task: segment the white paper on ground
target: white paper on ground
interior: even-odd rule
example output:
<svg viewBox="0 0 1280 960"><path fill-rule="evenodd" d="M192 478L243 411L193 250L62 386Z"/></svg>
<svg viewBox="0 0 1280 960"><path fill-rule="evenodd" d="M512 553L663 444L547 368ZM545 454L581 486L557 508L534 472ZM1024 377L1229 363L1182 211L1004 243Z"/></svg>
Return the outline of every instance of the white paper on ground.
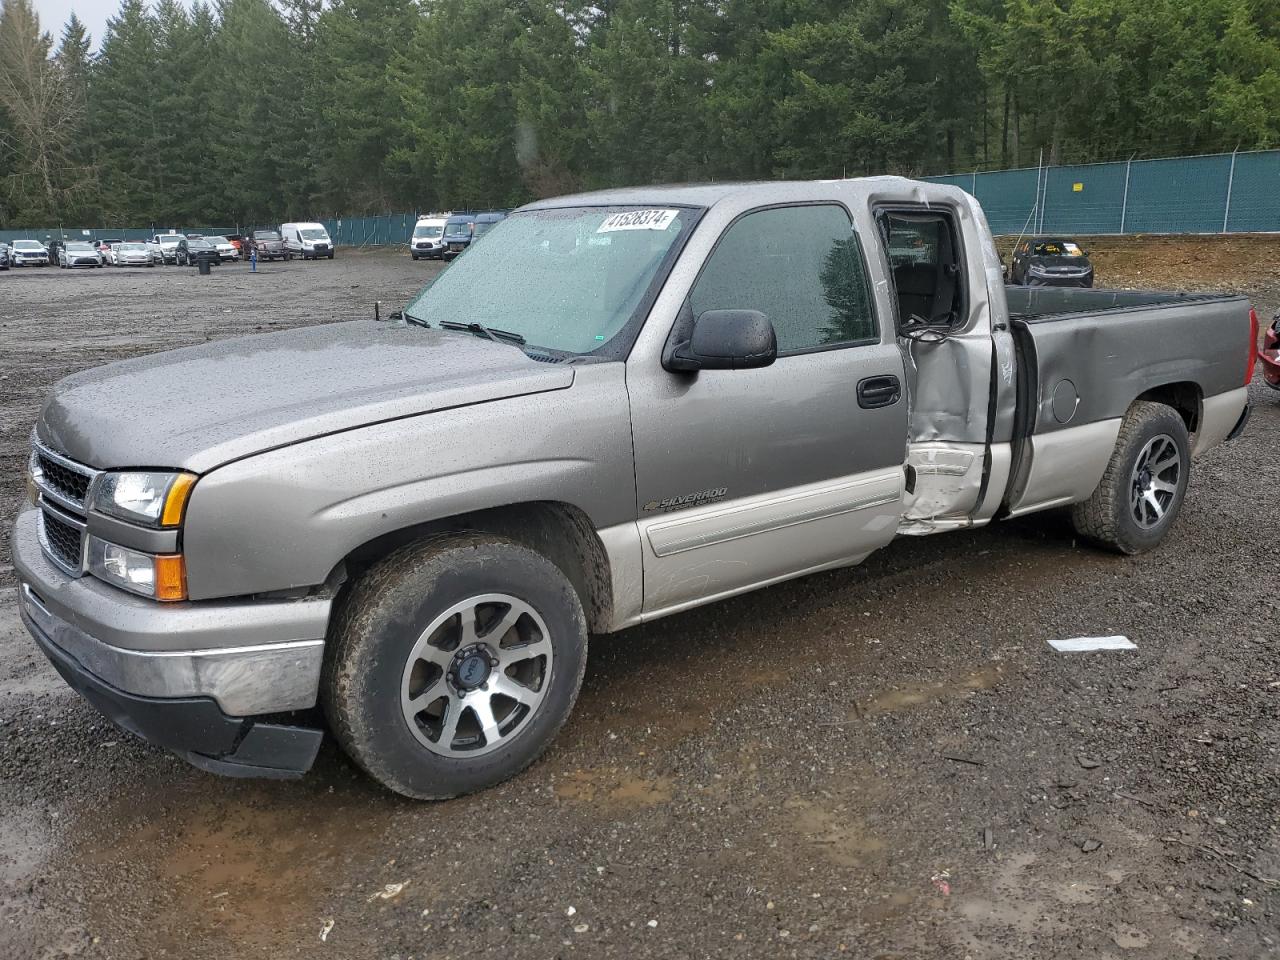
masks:
<svg viewBox="0 0 1280 960"><path fill-rule="evenodd" d="M1125 636L1108 636L1106 637L1088 637L1048 640L1049 644L1059 652L1085 652L1101 650L1127 650L1136 649L1136 645Z"/></svg>

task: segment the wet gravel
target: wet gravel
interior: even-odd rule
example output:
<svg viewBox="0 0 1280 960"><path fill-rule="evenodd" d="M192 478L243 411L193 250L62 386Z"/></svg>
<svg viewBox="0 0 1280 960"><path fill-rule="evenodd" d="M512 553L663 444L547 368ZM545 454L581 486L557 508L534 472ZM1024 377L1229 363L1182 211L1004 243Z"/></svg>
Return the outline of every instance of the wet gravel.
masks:
<svg viewBox="0 0 1280 960"><path fill-rule="evenodd" d="M0 550L0 718L0 958L140 958L755 957L964 958L1257 958L1280 950L1280 575L1272 510L1280 484L1280 395L1254 383L1254 414L1245 436L1196 462L1188 500L1173 536L1158 552L1128 560L1086 548L1057 514L893 545L858 568L813 577L595 640L579 708L548 755L519 778L481 795L429 806L388 796L365 780L329 745L310 776L297 782L234 781L207 776L117 730L65 688L19 628L7 544ZM185 270L20 271L0 276L0 506L16 508L28 430L44 393L62 375L102 361L215 337L371 314L373 299L398 304L436 267L382 254L197 276ZM1137 651L1063 655L1047 646L1051 638L1115 633L1133 638Z"/></svg>

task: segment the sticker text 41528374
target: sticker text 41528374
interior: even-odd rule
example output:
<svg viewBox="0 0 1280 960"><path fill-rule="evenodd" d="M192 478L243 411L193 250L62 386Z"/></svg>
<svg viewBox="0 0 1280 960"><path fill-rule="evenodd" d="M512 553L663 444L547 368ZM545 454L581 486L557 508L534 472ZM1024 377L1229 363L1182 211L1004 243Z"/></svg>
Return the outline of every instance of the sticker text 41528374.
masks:
<svg viewBox="0 0 1280 960"><path fill-rule="evenodd" d="M597 233L602 233L632 230L666 230L678 213L676 209L647 209L629 211L613 214L606 218L597 229Z"/></svg>

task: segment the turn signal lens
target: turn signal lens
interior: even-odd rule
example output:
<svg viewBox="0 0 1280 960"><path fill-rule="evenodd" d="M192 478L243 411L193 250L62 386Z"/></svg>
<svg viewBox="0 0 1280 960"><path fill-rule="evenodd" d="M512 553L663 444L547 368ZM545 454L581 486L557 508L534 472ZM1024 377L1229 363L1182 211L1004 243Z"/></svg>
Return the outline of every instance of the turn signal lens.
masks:
<svg viewBox="0 0 1280 960"><path fill-rule="evenodd" d="M183 512L191 490L197 478L191 474L181 473L175 476L166 495L160 521L162 527L176 527L181 523Z"/></svg>
<svg viewBox="0 0 1280 960"><path fill-rule="evenodd" d="M142 596L164 601L177 601L187 599L185 564L182 555L155 555L121 546L90 535L87 554L89 572L100 579Z"/></svg>
<svg viewBox="0 0 1280 960"><path fill-rule="evenodd" d="M186 599L187 591L184 559L182 555L163 555L155 557L155 599L165 601L177 601Z"/></svg>

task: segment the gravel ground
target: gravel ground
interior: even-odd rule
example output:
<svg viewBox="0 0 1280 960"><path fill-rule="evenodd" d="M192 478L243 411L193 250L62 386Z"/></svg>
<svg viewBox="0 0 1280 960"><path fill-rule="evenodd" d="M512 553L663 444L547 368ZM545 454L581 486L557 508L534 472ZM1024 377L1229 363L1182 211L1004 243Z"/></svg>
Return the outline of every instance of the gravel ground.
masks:
<svg viewBox="0 0 1280 960"><path fill-rule="evenodd" d="M214 779L120 732L67 690L19 628L6 544L0 551L0 737L0 958L149 958L739 957L983 958L1255 958L1280 952L1280 611L1272 504L1280 484L1280 396L1255 383L1253 419L1244 437L1198 461L1178 528L1160 551L1131 560L1079 545L1059 515L1027 519L969 533L897 542L862 567L804 579L595 641L579 707L549 754L519 778L481 795L431 806L393 798L367 782L330 746L302 782ZM369 315L374 299L397 305L436 267L385 254L342 256L333 262L222 269L203 279L186 270L20 271L0 276L0 508L15 508L28 432L43 393L66 373L111 359L261 329ZM1133 638L1137 652L1061 655L1046 645L1051 638L1114 633ZM1280 305L1280 283L1257 282L1259 303ZM1186 285L1234 285L1232 278L1205 276Z"/></svg>

